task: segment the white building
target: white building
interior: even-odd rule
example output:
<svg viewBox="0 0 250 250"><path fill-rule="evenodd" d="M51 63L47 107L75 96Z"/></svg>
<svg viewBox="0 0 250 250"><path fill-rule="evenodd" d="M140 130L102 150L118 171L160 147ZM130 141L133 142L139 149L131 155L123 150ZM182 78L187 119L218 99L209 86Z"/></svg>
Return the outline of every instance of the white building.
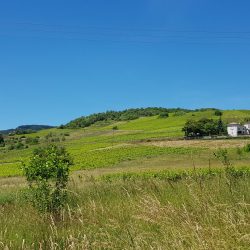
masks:
<svg viewBox="0 0 250 250"><path fill-rule="evenodd" d="M245 124L244 123L244 128L245 126L247 130L247 134L250 134L250 122L249 122Z"/></svg>
<svg viewBox="0 0 250 250"><path fill-rule="evenodd" d="M227 131L229 136L236 137L240 135L245 135L250 134L250 123L248 123L244 125L242 125L238 123L231 123L227 125Z"/></svg>

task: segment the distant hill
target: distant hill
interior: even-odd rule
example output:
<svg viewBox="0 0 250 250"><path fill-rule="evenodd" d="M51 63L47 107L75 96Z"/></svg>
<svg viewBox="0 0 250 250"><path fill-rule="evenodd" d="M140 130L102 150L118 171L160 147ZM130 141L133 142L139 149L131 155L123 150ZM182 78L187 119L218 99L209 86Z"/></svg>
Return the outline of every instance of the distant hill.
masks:
<svg viewBox="0 0 250 250"><path fill-rule="evenodd" d="M193 111L191 110L179 108L172 108L152 107L148 107L146 108L134 108L128 109L121 111L110 111L99 113L92 114L88 116L83 116L73 120L66 124L65 127L72 128L81 128L88 127L98 122L103 121L125 121L134 120L141 117L147 117L159 115L168 115L168 113L178 112L185 113Z"/></svg>
<svg viewBox="0 0 250 250"><path fill-rule="evenodd" d="M55 126L43 125L21 125L14 129L1 130L0 133L1 134L5 134L16 133L20 134L22 133L35 132L45 129L49 129L54 127Z"/></svg>
<svg viewBox="0 0 250 250"><path fill-rule="evenodd" d="M177 115L176 116L185 114L191 112L214 111L218 110L219 109L211 108L195 109L195 110L180 108L173 108L153 107L149 107L145 108L133 108L120 111L110 111L99 113L92 114L88 116L83 116L73 120L68 123L64 126L63 127L63 124L61 128L65 127L70 128L81 128L88 127L98 122L103 121L127 121L134 120L141 117L149 117L158 115L162 117L167 117L169 112L170 113L174 113Z"/></svg>

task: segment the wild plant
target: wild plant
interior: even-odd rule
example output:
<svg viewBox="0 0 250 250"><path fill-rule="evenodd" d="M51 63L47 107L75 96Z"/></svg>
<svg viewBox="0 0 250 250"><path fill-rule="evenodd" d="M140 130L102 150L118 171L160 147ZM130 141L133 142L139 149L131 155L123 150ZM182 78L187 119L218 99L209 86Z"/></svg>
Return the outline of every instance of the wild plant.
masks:
<svg viewBox="0 0 250 250"><path fill-rule="evenodd" d="M29 187L29 191L31 201L34 206L43 212L50 212L54 213L59 211L65 203L67 196L67 192L66 187L68 182L69 176L69 168L73 163L71 158L64 148L53 145L49 145L49 146L42 148L35 149L28 165L23 164L23 171L28 183Z"/></svg>

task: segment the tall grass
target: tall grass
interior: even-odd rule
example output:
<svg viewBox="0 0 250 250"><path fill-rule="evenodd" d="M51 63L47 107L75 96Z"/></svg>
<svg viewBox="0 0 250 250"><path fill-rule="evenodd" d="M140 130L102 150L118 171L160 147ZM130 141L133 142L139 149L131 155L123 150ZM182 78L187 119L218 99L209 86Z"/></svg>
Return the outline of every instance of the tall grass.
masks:
<svg viewBox="0 0 250 250"><path fill-rule="evenodd" d="M80 177L71 178L70 188L71 198L58 219L48 214L42 216L23 199L23 189L19 189L7 199L0 198L0 248L13 249L153 249L249 249L250 239L250 178L248 174L237 176L231 175L232 181L229 186L228 175L219 174L200 179L189 177L176 181L158 178L149 178L115 179L111 182Z"/></svg>

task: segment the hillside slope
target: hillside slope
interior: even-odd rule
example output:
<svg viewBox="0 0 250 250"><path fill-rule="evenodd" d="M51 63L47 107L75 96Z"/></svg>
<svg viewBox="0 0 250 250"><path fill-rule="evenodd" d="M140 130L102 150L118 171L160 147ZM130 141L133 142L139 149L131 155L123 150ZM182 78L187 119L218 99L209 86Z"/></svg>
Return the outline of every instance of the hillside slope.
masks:
<svg viewBox="0 0 250 250"><path fill-rule="evenodd" d="M20 161L27 161L35 147L41 146L50 143L60 144L66 147L68 151L72 154L75 163L74 170L86 169L84 170L102 168L102 172L106 169L110 171L135 169L142 170L145 168L152 169L175 167L188 167L190 163L190 159L197 156L197 166L203 166L208 164L208 160L211 156L216 147L216 143L207 146L210 150L206 150L206 144L200 147L199 143L192 147L188 144L153 144L149 141L154 141L174 140L183 138L182 128L187 120L194 119L208 118L219 119L215 114L214 110L201 110L203 111L184 112L178 113L174 112L170 112L168 118L160 118L156 116L141 117L137 119L126 121L99 121L89 127L76 129L70 128L59 129L55 128L41 131L32 134L11 136L6 138L6 146L0 149L0 176L18 175L21 174L20 165ZM250 118L250 110L225 110L223 114L222 118L225 123L233 121L240 122ZM228 140L220 144L218 147L234 148L243 146L250 141L246 139L234 144L235 140ZM250 161L247 154L235 163L239 165L248 165ZM219 164L212 159L212 164ZM13 144L19 146L13 148ZM232 155L236 152L231 150Z"/></svg>
<svg viewBox="0 0 250 250"><path fill-rule="evenodd" d="M6 134L13 133L17 131L21 132L30 131L38 131L52 128L55 126L43 125L21 125L14 129L0 130L0 134Z"/></svg>

